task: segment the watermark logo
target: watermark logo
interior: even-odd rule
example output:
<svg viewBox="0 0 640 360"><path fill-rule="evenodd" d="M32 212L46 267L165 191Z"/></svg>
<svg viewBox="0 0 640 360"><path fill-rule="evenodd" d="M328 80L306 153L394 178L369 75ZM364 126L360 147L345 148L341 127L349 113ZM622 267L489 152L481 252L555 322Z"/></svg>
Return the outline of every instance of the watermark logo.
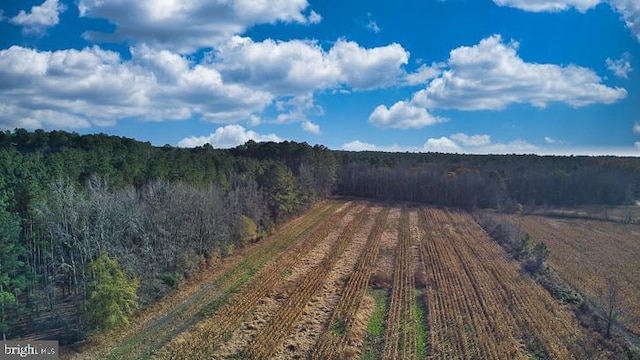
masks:
<svg viewBox="0 0 640 360"><path fill-rule="evenodd" d="M27 359L39 359L37 360L59 359L58 345L58 341L32 340L34 341L0 341L0 360Z"/></svg>

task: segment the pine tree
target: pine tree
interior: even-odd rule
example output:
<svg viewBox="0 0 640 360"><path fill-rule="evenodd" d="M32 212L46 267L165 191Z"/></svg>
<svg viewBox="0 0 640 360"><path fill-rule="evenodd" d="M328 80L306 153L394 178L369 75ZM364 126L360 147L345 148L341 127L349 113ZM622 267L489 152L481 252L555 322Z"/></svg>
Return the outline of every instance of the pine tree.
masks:
<svg viewBox="0 0 640 360"><path fill-rule="evenodd" d="M17 215L7 212L4 203L0 200L0 330L4 341L11 325L8 315L11 310L14 315L19 311L18 295L26 288L26 266L22 259L26 252L25 247L19 242L20 230L20 221ZM14 321L17 316L13 316Z"/></svg>
<svg viewBox="0 0 640 360"><path fill-rule="evenodd" d="M122 268L115 259L112 259L107 253L103 252L100 256L91 262L88 266L87 273L91 274L92 278L88 285L88 298L85 304L85 311L91 323L99 329L109 329L128 324L129 316L134 313L138 306L137 290L139 286L139 280L135 279L132 280L127 278Z"/></svg>

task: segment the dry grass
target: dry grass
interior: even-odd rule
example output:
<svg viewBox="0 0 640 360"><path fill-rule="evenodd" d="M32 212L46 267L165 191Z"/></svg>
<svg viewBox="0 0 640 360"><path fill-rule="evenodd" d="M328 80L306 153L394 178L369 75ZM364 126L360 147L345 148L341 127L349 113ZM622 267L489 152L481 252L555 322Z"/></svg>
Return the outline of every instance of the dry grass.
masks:
<svg viewBox="0 0 640 360"><path fill-rule="evenodd" d="M571 313L559 305L545 290L526 275L521 273L517 264L508 260L501 248L465 213L428 209L423 214L423 224L425 231L426 264L428 269L427 299L430 331L429 354L434 357L471 358L526 358L539 356L557 359L586 358L579 347L585 338Z"/></svg>
<svg viewBox="0 0 640 360"><path fill-rule="evenodd" d="M548 218L539 216L508 216L509 222L530 234L535 241L541 241L547 244L550 250L549 262L559 275L588 297L592 301L602 306L608 278L615 278L621 287L620 296L620 304L623 311L621 322L640 337L640 225L593 220Z"/></svg>

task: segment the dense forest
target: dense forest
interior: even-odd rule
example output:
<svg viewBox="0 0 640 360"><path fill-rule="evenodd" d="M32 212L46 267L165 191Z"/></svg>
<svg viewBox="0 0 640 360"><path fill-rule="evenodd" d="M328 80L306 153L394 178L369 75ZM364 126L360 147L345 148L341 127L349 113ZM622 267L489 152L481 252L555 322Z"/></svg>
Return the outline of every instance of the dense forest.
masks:
<svg viewBox="0 0 640 360"><path fill-rule="evenodd" d="M593 204L614 205L633 204L640 193L640 158L515 155L475 155L365 152L335 152L341 165L338 177L337 192L346 195L421 202L472 209L477 207L511 210L516 207L557 206L569 206Z"/></svg>
<svg viewBox="0 0 640 360"><path fill-rule="evenodd" d="M495 156L331 151L323 146L291 142L250 142L229 150L214 149L209 145L187 150L170 146L157 147L131 139L105 135L80 135L65 131L19 130L0 132L0 333L10 339L35 332L66 341L83 339L94 330L124 324L132 313L173 291L181 282L215 265L217 260L268 234L278 224L332 194L418 202L467 208L487 207L510 211L523 206L601 204L631 204L639 197L640 161L636 158L598 157L544 157L532 155Z"/></svg>

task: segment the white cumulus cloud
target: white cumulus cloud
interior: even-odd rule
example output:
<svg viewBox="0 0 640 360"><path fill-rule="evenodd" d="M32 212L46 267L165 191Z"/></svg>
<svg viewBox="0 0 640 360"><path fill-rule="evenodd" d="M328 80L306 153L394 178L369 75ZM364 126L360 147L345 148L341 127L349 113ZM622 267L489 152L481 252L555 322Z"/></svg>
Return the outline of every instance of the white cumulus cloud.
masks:
<svg viewBox="0 0 640 360"><path fill-rule="evenodd" d="M407 74L405 80L406 84L410 86L417 85L421 85L427 83L428 81L437 77L441 74L444 64L439 64L435 63L430 66L424 64L419 67L414 73Z"/></svg>
<svg viewBox="0 0 640 360"><path fill-rule="evenodd" d="M99 40L129 41L133 43L145 43L181 53L189 53L201 48L213 47L234 35L240 34L253 25L278 22L308 24L321 22L321 15L312 10L307 11L309 6L307 0L285 0L265 1L243 0L218 1L200 0L180 1L172 0L150 1L107 0L79 0L78 7L81 16L106 19L117 26L115 33L109 34L92 32L85 35L88 39Z"/></svg>
<svg viewBox="0 0 640 360"><path fill-rule="evenodd" d="M414 94L412 101L415 105L430 108L448 108L462 110L501 110L512 104L523 103L542 108L553 102L560 102L576 107L599 103L610 104L627 96L626 89L608 87L601 82L601 78L590 69L574 65L562 66L550 64L527 63L517 55L517 51L519 44L515 42L504 43L500 35L494 35L480 41L478 45L458 47L450 52L450 57L447 63L448 67L441 76L431 81L426 88Z"/></svg>
<svg viewBox="0 0 640 360"><path fill-rule="evenodd" d="M28 13L22 10L15 16L9 20L13 24L18 25L23 27L22 33L26 36L33 35L38 35L45 31L46 28L54 26L59 23L59 15L66 10L66 6L57 0L47 0L39 6L33 6Z"/></svg>
<svg viewBox="0 0 640 360"><path fill-rule="evenodd" d="M601 78L592 70L574 65L562 66L551 64L527 63L517 55L519 44L513 41L504 43L500 35L493 35L472 46L461 46L451 51L447 62L426 67L407 78L409 84L434 76L427 84L425 88L413 94L412 99L399 101L390 107L381 104L375 108L368 119L375 126L406 129L422 127L445 121L432 113L438 109L475 110L501 110L513 104L528 104L542 109L550 103L564 103L574 107L579 107L599 103L610 104L628 96L626 90L619 87L614 88L604 85Z"/></svg>
<svg viewBox="0 0 640 360"><path fill-rule="evenodd" d="M319 125L314 123L310 121L303 121L301 124L302 129L307 132L318 135L319 134L321 134L321 130Z"/></svg>
<svg viewBox="0 0 640 360"><path fill-rule="evenodd" d="M369 122L374 125L380 127L406 129L416 129L446 121L445 119L431 115L425 108L415 106L408 102L403 101L399 101L389 108L383 105L376 107L369 117Z"/></svg>
<svg viewBox="0 0 640 360"><path fill-rule="evenodd" d="M625 22L628 29L635 35L637 40L640 42L640 1L636 0L609 0L609 2L614 9L620 14Z"/></svg>
<svg viewBox="0 0 640 360"><path fill-rule="evenodd" d="M76 50L41 51L12 45L9 49L0 50L0 96L4 107L10 111L0 112L0 127L19 126L29 128L40 127L44 125L66 128L82 127L88 124L101 125L112 124L121 119L133 117L150 120L177 120L188 119L195 115L212 122L227 122L247 120L272 102L273 98L271 94L237 84L226 83L215 69L201 64L193 64L184 57L165 51L156 51L146 47L132 48L132 59L125 60L117 53L95 47ZM46 117L39 116L44 109L48 111Z"/></svg>
<svg viewBox="0 0 640 360"><path fill-rule="evenodd" d="M462 153L463 149L454 141L446 137L441 137L439 138L429 138L425 143L423 147L423 151L428 152L451 153Z"/></svg>
<svg viewBox="0 0 640 360"><path fill-rule="evenodd" d="M352 41L348 41L340 39L336 42L327 55L329 62L337 67L340 73L339 81L352 89L363 90L378 88L395 84L404 74L402 66L408 64L409 54L401 45L395 43L381 47L371 48L364 48Z"/></svg>
<svg viewBox="0 0 640 360"><path fill-rule="evenodd" d="M628 73L632 71L631 61L631 57L629 53L625 52L620 59L616 60L612 60L611 58L607 58L606 61L607 68L611 71L617 76L625 79L628 77Z"/></svg>
<svg viewBox="0 0 640 360"><path fill-rule="evenodd" d="M283 42L268 40L258 42L236 36L215 51L213 55L197 60L168 49L161 50L143 44L130 47L131 59L125 59L115 52L104 50L96 46L79 50L43 51L16 46L0 51L0 93L6 106L23 115L18 118L10 118L9 112L0 113L0 126L15 125L24 119L25 128L34 110L51 110L48 124L55 125L57 117L61 127L76 126L78 121L68 122L69 118L80 118L93 124L112 124L121 119L134 117L149 120L179 120L197 117L210 122L223 123L253 122L269 106L283 103L276 120L281 123L309 121L308 115L321 115L324 110L313 101L316 92L331 89L365 90L389 85L403 77L402 64L406 63L409 54L397 44L369 49L340 39L327 52L314 42L295 40Z"/></svg>
<svg viewBox="0 0 640 360"><path fill-rule="evenodd" d="M276 41L269 39L259 42L255 42L249 38L235 36L215 50L216 66L227 79L234 82L244 83L256 88L260 88L278 94L306 94L317 88L328 88L334 86L340 75L340 69L328 60L321 47L315 42L299 40L284 41Z"/></svg>
<svg viewBox="0 0 640 360"><path fill-rule="evenodd" d="M404 74L402 66L408 62L409 53L398 44L372 48L363 48L354 42L340 39L326 52L314 41L301 40L277 41L270 39L256 42L249 38L235 36L215 50L216 67L228 80L249 84L253 87L264 89L276 94L289 95L306 94L315 90L345 87L356 90L364 90L388 86L397 83Z"/></svg>
<svg viewBox="0 0 640 360"><path fill-rule="evenodd" d="M201 146L205 144L210 144L215 148L231 148L245 143L250 140L258 142L266 141L281 142L283 139L274 134L262 135L252 130L248 130L241 126L236 124L226 125L226 126L217 128L214 133L207 136L193 137L189 137L181 140L178 144L179 147L194 147Z"/></svg>
<svg viewBox="0 0 640 360"><path fill-rule="evenodd" d="M636 37L640 42L640 1L636 0L494 0L494 3L500 6L506 6L532 12L558 12L567 10L573 8L583 13L601 3L606 3L610 5L613 10L620 14L627 27Z"/></svg>
<svg viewBox="0 0 640 360"><path fill-rule="evenodd" d="M349 151L378 151L378 146L358 140L357 140L352 141L347 143L344 143L341 147L342 150Z"/></svg>

